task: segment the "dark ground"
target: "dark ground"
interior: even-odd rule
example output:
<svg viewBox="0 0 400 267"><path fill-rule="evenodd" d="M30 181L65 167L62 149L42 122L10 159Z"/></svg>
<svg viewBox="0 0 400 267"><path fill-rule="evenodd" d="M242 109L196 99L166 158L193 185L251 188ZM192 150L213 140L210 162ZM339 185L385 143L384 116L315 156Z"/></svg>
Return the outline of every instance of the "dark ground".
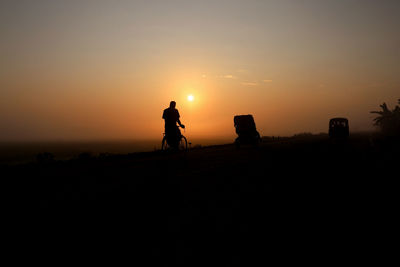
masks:
<svg viewBox="0 0 400 267"><path fill-rule="evenodd" d="M32 257L58 257L58 261L71 261L80 256L94 260L115 263L128 255L131 264L143 260L146 265L167 266L182 263L186 265L253 265L261 259L265 263L276 261L282 266L289 262L310 263L358 263L362 260L383 262L386 254L394 252L388 241L398 236L398 212L399 146L398 141L359 135L353 136L346 142L334 142L322 135L273 140L267 137L259 148L247 147L236 149L232 144L188 150L187 154L154 152L92 157L88 155L66 161L46 161L14 166L0 166L5 208L11 212L2 218L10 223L11 247L22 248L32 252Z"/></svg>

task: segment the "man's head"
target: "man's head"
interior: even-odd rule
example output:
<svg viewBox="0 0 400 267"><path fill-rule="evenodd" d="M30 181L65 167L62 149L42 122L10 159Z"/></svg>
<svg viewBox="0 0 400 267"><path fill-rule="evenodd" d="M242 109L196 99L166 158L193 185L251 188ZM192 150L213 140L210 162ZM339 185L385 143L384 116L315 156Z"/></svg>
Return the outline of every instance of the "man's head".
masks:
<svg viewBox="0 0 400 267"><path fill-rule="evenodd" d="M170 107L173 108L177 107L176 106L176 102L175 101L171 101L170 103Z"/></svg>

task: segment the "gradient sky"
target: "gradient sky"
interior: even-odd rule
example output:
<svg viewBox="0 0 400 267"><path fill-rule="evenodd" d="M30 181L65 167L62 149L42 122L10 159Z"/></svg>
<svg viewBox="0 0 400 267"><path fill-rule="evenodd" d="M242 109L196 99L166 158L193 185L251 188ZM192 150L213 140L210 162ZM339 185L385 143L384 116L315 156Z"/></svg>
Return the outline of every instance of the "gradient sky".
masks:
<svg viewBox="0 0 400 267"><path fill-rule="evenodd" d="M189 137L234 137L233 118L234 114L253 114L261 135L289 135L301 132L327 132L329 118L339 116L348 117L352 131L372 130L372 115L369 111L377 109L384 100L392 108L400 96L400 1L281 0L277 1L86 1L39 1L0 0L0 141L20 140L135 139L161 138L163 130L162 110L168 106L170 100L175 100L187 129L185 134ZM194 94L194 102L186 101L189 94Z"/></svg>

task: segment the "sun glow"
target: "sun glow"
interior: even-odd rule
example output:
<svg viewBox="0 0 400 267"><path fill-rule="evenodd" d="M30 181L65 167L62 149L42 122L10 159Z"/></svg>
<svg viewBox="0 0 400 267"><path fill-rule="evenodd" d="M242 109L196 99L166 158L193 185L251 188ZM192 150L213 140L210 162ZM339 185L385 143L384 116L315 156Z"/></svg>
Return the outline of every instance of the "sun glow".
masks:
<svg viewBox="0 0 400 267"><path fill-rule="evenodd" d="M187 98L187 100L191 102L194 101L194 96L192 95L188 95Z"/></svg>

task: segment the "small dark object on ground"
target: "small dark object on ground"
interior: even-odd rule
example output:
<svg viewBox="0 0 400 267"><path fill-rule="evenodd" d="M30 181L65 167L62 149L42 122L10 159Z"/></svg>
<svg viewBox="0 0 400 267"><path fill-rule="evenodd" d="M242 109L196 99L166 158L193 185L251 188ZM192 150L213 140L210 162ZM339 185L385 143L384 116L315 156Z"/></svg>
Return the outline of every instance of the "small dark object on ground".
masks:
<svg viewBox="0 0 400 267"><path fill-rule="evenodd" d="M261 139L260 135L256 129L256 127L253 116L249 114L250 115L238 115L234 117L234 124L236 132L238 136L235 141L236 146L239 147L243 144L250 144L255 145L257 146L261 140Z"/></svg>

